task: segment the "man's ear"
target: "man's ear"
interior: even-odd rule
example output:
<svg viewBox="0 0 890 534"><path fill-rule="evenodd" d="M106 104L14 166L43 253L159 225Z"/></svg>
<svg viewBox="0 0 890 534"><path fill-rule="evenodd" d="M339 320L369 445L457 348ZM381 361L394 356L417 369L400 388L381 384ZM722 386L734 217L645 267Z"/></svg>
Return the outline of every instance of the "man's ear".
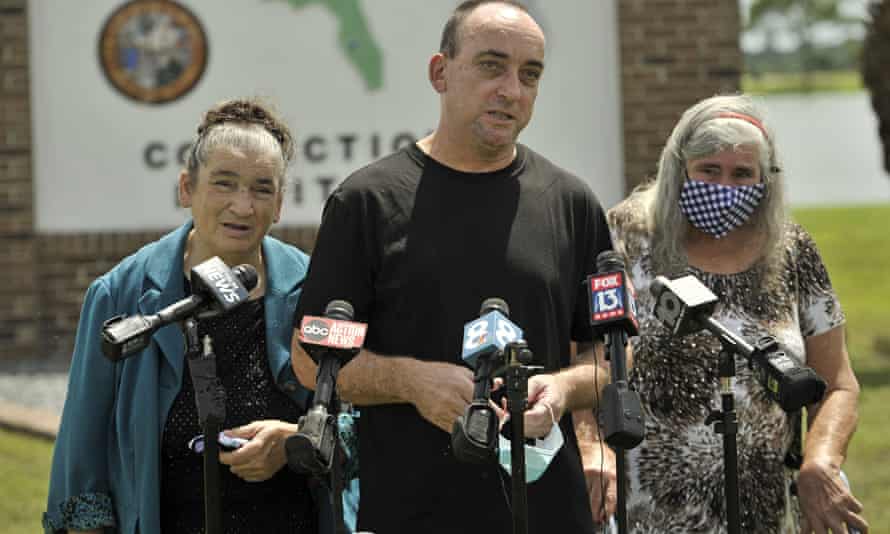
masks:
<svg viewBox="0 0 890 534"><path fill-rule="evenodd" d="M183 169L179 175L178 190L178 198L180 207L186 208L190 208L192 204L190 176L187 170Z"/></svg>
<svg viewBox="0 0 890 534"><path fill-rule="evenodd" d="M428 70L429 69L428 75L431 84L437 93L444 93L447 89L445 77L445 70L448 59L441 53L437 53L430 58Z"/></svg>

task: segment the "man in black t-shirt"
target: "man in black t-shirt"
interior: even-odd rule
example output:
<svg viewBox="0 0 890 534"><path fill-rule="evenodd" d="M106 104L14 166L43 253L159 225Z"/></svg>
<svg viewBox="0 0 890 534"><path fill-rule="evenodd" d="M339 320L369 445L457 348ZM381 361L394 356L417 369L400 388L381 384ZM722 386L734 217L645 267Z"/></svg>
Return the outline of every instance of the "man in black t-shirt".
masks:
<svg viewBox="0 0 890 534"><path fill-rule="evenodd" d="M441 112L437 130L415 144L353 173L329 198L294 322L297 326L304 315L322 315L328 301L341 298L353 304L357 320L369 323L364 350L339 373L339 395L361 407L359 427L360 493L358 528L379 534L418 533L494 534L512 532L508 475L495 464L484 466L460 463L450 448L450 429L472 399L472 373L460 358L463 324L478 316L480 304L487 297L501 297L510 305L511 319L523 328L536 362L548 371L529 379L529 408L525 415L526 435L536 437L548 434L555 416L566 442L541 478L528 486L530 533L592 533L593 524L571 411L589 411L610 373L601 368L596 374L583 280L596 270L596 255L612 246L603 210L584 182L515 141L531 117L544 62L545 36L523 7L504 1L466 2L456 9L443 31L441 50L429 60L429 81L440 96ZM316 367L295 340L293 347L293 364L302 383L314 387ZM570 341L579 342L579 357L570 362Z"/></svg>

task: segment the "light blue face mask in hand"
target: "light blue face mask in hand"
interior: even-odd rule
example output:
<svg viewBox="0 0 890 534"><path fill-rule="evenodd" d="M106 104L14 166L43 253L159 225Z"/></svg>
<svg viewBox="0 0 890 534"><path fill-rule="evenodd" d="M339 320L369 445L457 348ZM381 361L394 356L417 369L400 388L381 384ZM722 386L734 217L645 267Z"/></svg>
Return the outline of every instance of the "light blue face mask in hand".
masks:
<svg viewBox="0 0 890 534"><path fill-rule="evenodd" d="M544 473L564 443L564 437L558 424L554 421L553 426L548 434L542 438L535 439L533 445L525 444L526 476L526 483L536 482ZM511 441L499 433L499 463L508 475L512 475L511 464ZM550 417L553 418L552 408Z"/></svg>

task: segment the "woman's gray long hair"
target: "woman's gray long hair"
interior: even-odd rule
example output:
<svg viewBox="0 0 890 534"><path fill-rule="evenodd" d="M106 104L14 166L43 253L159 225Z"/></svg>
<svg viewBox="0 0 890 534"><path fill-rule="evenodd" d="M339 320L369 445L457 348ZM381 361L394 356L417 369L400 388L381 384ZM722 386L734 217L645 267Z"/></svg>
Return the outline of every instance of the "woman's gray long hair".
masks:
<svg viewBox="0 0 890 534"><path fill-rule="evenodd" d="M785 219L784 185L772 134L768 129L765 136L753 123L735 118L720 118L720 113L736 113L751 117L763 124L763 112L749 97L741 95L707 97L684 112L668 139L661 156L655 181L636 190L633 195L639 197L646 209L649 229L652 236L651 254L656 272L667 274L681 274L688 265L684 244L690 225L679 204L683 183L687 179L686 164L689 160L710 156L727 149L736 149L742 146L756 146L759 154L761 175L766 186L765 195L752 217L754 223L766 237L761 255L770 271L781 261L781 244Z"/></svg>

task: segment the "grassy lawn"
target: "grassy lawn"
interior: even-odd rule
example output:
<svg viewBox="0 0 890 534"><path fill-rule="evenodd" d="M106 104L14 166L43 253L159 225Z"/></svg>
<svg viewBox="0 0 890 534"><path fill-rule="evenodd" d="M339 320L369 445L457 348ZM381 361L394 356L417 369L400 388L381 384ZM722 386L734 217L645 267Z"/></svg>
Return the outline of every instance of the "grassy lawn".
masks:
<svg viewBox="0 0 890 534"><path fill-rule="evenodd" d="M759 95L789 93L826 92L845 92L860 91L864 88L861 75L858 71L812 71L805 76L801 72L776 73L764 73L757 76L746 73L742 75L742 90L746 93Z"/></svg>
<svg viewBox="0 0 890 534"><path fill-rule="evenodd" d="M45 508L52 447L52 443L44 439L30 437L0 428L0 496L0 531L10 534L30 534L42 532L41 517Z"/></svg>
<svg viewBox="0 0 890 534"><path fill-rule="evenodd" d="M823 209L815 208L795 211L796 219L814 235L848 319L847 337L852 362L862 387L859 412L859 427L850 447L845 467L857 496L865 505L866 516L875 533L890 532L890 442L887 411L890 400L890 227L890 206Z"/></svg>
<svg viewBox="0 0 890 534"><path fill-rule="evenodd" d="M818 208L795 210L795 216L815 237L848 318L848 342L853 364L862 386L859 429L850 447L849 459L845 467L856 494L865 506L866 515L872 526L872 533L890 532L890 431L886 407L890 405L890 206L844 208ZM11 533L31 533L40 531L40 517L44 507L52 444L44 441L0 430L0 496L0 531Z"/></svg>

